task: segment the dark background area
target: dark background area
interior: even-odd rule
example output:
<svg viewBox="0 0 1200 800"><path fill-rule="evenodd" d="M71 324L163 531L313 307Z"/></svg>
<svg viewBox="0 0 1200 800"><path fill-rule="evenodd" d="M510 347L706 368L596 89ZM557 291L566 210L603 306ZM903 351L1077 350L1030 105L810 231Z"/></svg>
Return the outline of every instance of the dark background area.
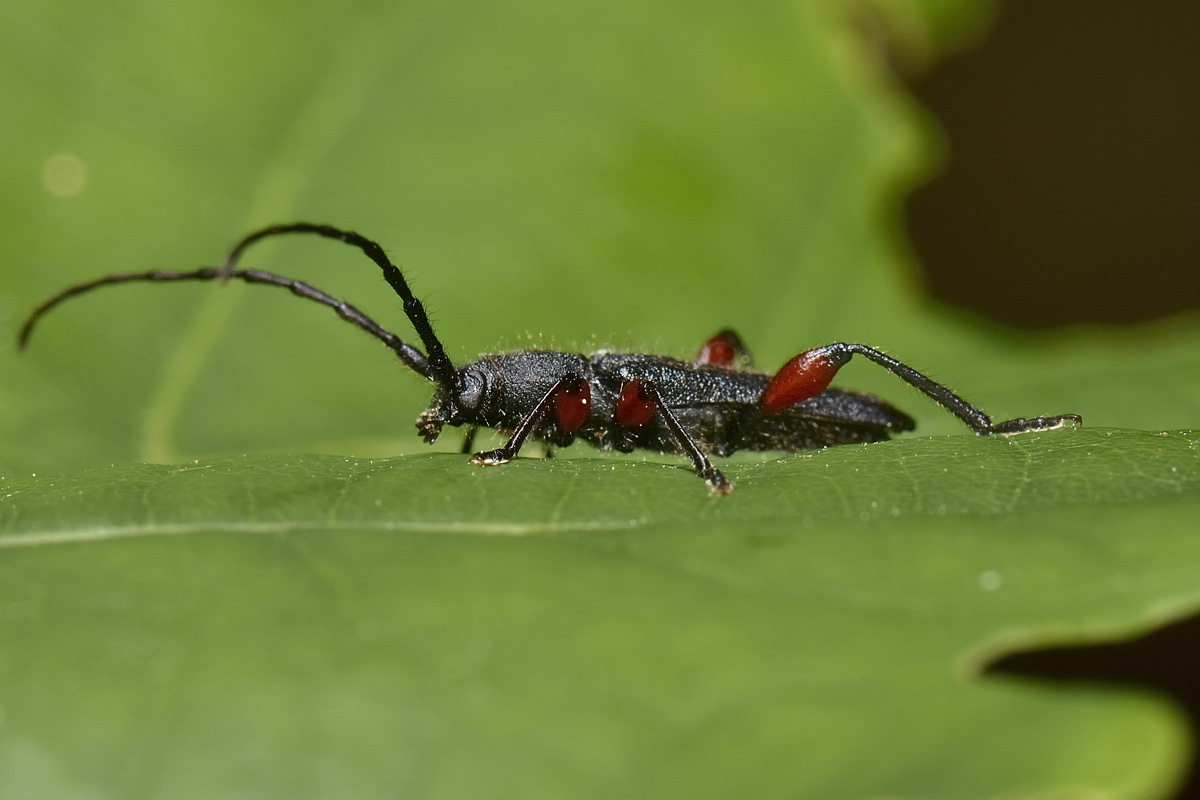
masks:
<svg viewBox="0 0 1200 800"><path fill-rule="evenodd" d="M936 296L1004 322L1027 328L1050 328L1079 322L1132 323L1200 307L1200 4L1177 0L1149 0L1137 3L1090 3L1083 0L1041 0L1005 3L990 35L974 49L950 56L910 81L910 88L944 128L951 152L943 173L912 194L907 206L908 234L927 271L928 289Z"/></svg>
<svg viewBox="0 0 1200 800"><path fill-rule="evenodd" d="M909 80L911 90L944 127L950 153L942 173L912 194L905 209L908 235L924 269L928 291L943 300L997 321L1028 329L1050 329L1080 323L1127 325L1200 308L1200 29L1200 4L1166 0L1109 4L1070 0L1005 3L990 35L975 48L949 57ZM992 666L994 671L1059 680L1107 681L1151 687L1172 695L1190 716L1194 738L1200 738L1200 619L1191 618L1127 643L1045 650L1008 656ZM1200 769L1194 764L1176 798L1200 798Z"/></svg>

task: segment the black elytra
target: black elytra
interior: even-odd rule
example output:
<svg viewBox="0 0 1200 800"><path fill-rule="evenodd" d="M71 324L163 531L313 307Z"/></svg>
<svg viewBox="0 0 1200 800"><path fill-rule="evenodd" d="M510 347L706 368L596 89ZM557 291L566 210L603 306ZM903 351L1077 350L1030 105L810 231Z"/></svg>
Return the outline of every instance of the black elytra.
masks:
<svg viewBox="0 0 1200 800"><path fill-rule="evenodd" d="M843 444L876 442L915 428L913 419L876 396L828 387L837 370L857 354L894 373L960 419L978 435L1012 434L1080 424L1080 416L1071 414L992 422L987 415L942 385L877 350L860 344L836 343L802 352L772 375L754 370L747 349L733 332L725 329L705 342L694 360L602 350L588 355L539 350L525 350L489 355L455 368L450 361L421 304L379 244L359 234L323 224L295 223L265 227L242 238L219 267L180 272L160 270L109 275L69 287L39 304L26 319L17 341L23 350L39 318L62 301L102 286L138 281L238 280L283 288L333 309L338 316L382 341L404 365L436 384L433 399L416 423L421 436L432 444L446 425L466 427L468 443L476 426L509 432L505 446L472 455L471 463L488 466L512 461L529 437L561 448L579 439L600 449L630 452L638 448L687 457L714 494L728 493L733 487L708 456L727 456L738 450L792 452ZM236 267L247 247L267 237L307 232L360 248L382 271L385 279L398 295L425 351L406 343L355 307L305 283L272 273Z"/></svg>

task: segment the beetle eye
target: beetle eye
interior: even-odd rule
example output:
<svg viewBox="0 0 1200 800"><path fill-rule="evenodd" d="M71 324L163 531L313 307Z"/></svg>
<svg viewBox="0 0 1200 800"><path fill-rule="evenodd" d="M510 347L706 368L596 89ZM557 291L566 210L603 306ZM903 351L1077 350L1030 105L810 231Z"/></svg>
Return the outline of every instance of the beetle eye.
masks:
<svg viewBox="0 0 1200 800"><path fill-rule="evenodd" d="M459 387L455 399L455 403L461 411L472 412L478 412L482 404L487 386L487 381L483 374L477 370L471 369L464 369L459 372Z"/></svg>

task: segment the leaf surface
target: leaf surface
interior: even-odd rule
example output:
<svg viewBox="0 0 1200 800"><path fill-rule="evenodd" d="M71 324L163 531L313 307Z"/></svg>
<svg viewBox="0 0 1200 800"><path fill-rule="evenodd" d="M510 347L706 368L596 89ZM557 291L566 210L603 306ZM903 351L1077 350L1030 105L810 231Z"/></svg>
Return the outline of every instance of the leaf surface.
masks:
<svg viewBox="0 0 1200 800"><path fill-rule="evenodd" d="M570 790L585 795L726 796L750 779L762 796L982 796L1009 790L979 749L998 746L1022 789L1161 783L1179 755L1173 713L1143 697L1087 690L1053 691L1016 681L973 682L981 660L998 648L1056 639L1067 628L1117 636L1195 603L1200 544L1192 533L1200 495L1198 435L1079 430L1000 439L953 437L844 448L734 469L735 495L714 499L686 469L597 459L523 460L502 469L471 469L459 456L435 455L368 461L334 457L261 456L181 466L135 466L7 485L3 509L4 591L13 652L44 652L45 630L56 631L46 659L10 659L7 684L27 687L5 703L9 719L55 753L84 759L87 749L155 753L168 768L155 791L199 798L249 786L268 796L321 786L326 762L357 773L344 776L360 795L512 796ZM65 716L52 673L88 662ZM283 769L248 779L241 751L250 740ZM128 766L116 757L83 772L96 785L119 784ZM850 769L863 752L885 754L870 771ZM1136 540L1124 537L1129 524L1157 523ZM932 757L954 769L913 769ZM1065 749L1109 757L1063 759ZM199 752L209 765L192 772Z"/></svg>

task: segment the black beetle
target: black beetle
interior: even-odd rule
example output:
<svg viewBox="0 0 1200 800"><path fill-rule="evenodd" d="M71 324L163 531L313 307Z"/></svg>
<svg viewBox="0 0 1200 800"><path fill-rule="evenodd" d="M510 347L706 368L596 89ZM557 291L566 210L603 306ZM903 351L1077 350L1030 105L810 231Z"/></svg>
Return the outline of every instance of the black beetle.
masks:
<svg viewBox="0 0 1200 800"><path fill-rule="evenodd" d="M381 340L408 367L437 385L430 407L420 415L416 426L427 443L435 441L445 425L467 427L463 450L468 453L476 426L510 432L505 446L471 456L472 463L489 466L511 461L529 437L557 447L581 439L600 449L630 452L638 448L686 456L714 493L728 493L733 487L707 456L726 456L738 450L796 451L842 444L885 441L891 433L913 430L915 421L879 397L828 387L837 371L856 353L885 368L945 407L979 435L1020 433L1081 423L1074 414L992 422L987 415L945 387L879 351L861 344L835 343L800 353L772 376L752 369L747 351L734 332L725 329L706 342L692 362L656 355L602 351L585 355L531 349L487 356L455 368L434 332L422 304L379 244L357 233L322 224L294 223L265 227L239 240L220 268L114 274L69 287L35 307L18 334L23 349L38 319L61 301L101 286L135 281L238 280L287 288L295 294L331 307L341 317ZM409 345L352 306L305 283L263 271L235 268L246 247L269 236L307 232L358 247L382 269L385 279L398 294L426 352Z"/></svg>

